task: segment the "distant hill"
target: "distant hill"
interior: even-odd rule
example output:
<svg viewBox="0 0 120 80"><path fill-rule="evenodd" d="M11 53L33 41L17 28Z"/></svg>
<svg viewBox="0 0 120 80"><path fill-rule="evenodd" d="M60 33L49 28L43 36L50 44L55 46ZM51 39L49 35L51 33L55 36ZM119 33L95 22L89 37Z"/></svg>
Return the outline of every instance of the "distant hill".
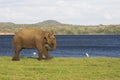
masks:
<svg viewBox="0 0 120 80"><path fill-rule="evenodd" d="M0 22L0 24L13 24L15 23L9 22Z"/></svg>
<svg viewBox="0 0 120 80"><path fill-rule="evenodd" d="M55 20L47 20L42 22L36 23L39 24L43 24L56 25L60 25L61 23Z"/></svg>
<svg viewBox="0 0 120 80"><path fill-rule="evenodd" d="M33 24L17 24L10 22L0 22L0 33L13 33L21 29L22 28L41 28L47 30L49 29L50 30L54 31L55 34L120 34L120 25L100 25L102 24L98 25L80 25L64 24L59 22L55 20L45 20L47 21L40 22Z"/></svg>

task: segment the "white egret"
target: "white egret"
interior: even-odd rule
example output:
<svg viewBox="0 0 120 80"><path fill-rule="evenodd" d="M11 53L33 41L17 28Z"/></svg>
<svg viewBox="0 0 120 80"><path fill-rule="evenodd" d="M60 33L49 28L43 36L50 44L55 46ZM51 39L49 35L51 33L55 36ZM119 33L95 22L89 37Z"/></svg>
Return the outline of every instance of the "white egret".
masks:
<svg viewBox="0 0 120 80"><path fill-rule="evenodd" d="M35 57L37 53L35 52L33 52L33 57Z"/></svg>
<svg viewBox="0 0 120 80"><path fill-rule="evenodd" d="M88 53L86 53L84 54L88 57L90 57Z"/></svg>

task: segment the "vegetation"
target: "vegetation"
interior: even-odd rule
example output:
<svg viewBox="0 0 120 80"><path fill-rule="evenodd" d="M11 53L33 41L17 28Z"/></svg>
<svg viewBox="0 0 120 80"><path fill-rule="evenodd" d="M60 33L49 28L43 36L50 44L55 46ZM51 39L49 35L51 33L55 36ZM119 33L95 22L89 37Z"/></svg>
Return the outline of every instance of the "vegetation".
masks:
<svg viewBox="0 0 120 80"><path fill-rule="evenodd" d="M40 61L37 61L37 59L31 58L21 58L21 61L15 62L13 60L12 62L10 57L0 57L0 80L119 80L120 78L120 58L54 58L48 61L44 60Z"/></svg>
<svg viewBox="0 0 120 80"><path fill-rule="evenodd" d="M3 33L13 33L21 29L22 28L39 28L52 30L56 33L54 34L120 34L120 25L101 25L103 24L97 25L85 25L87 26L83 25L74 25L66 24L62 24L54 20L49 20L45 21L33 24L16 24L8 22L9 23L2 23L1 21L0 26L0 32Z"/></svg>

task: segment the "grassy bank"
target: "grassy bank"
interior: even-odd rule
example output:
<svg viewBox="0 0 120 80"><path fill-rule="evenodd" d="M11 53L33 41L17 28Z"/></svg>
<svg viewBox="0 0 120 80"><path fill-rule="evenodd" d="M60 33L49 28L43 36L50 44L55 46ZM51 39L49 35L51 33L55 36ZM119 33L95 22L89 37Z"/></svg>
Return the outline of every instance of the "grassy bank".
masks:
<svg viewBox="0 0 120 80"><path fill-rule="evenodd" d="M119 80L120 78L120 59L118 58L54 58L48 61L45 60L39 61L35 59L29 58L21 58L21 61L15 62L11 61L11 58L9 57L0 57L0 80Z"/></svg>
<svg viewBox="0 0 120 80"><path fill-rule="evenodd" d="M41 23L29 24L21 24L9 23L11 22L7 23L0 23L0 32L1 34L6 33L12 33L16 32L21 29L24 28L38 28L47 30L48 29L54 31L55 34L120 34L120 24L116 25L118 24L114 25L101 25L103 24L97 25L80 25L64 24L54 21L52 21L48 20L50 21L39 22Z"/></svg>

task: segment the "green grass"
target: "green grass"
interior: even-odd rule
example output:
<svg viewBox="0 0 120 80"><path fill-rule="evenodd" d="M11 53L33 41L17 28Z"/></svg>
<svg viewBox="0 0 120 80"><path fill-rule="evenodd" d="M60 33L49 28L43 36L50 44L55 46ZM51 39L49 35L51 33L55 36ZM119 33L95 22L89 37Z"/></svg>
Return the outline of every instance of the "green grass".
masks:
<svg viewBox="0 0 120 80"><path fill-rule="evenodd" d="M11 61L11 58L9 57L0 57L0 80L120 80L120 58L54 58L48 61L46 60L38 61L37 59L31 58L21 58L21 60L16 62L15 61Z"/></svg>

